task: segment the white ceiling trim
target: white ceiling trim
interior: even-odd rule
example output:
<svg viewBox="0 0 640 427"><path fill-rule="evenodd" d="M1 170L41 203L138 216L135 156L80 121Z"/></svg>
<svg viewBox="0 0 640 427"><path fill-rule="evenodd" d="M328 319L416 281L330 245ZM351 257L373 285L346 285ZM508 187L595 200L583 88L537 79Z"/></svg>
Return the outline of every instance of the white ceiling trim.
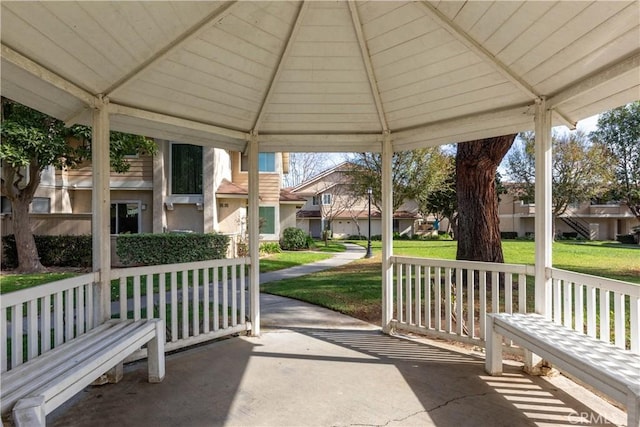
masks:
<svg viewBox="0 0 640 427"><path fill-rule="evenodd" d="M534 116L533 111L533 104L529 105L525 105L492 111L484 113L446 120L414 128L393 133L392 140L413 138L445 131L452 128L459 128L467 126L471 126L478 122L485 122L503 119L506 117L521 116L526 116L532 120Z"/></svg>
<svg viewBox="0 0 640 427"><path fill-rule="evenodd" d="M114 84L105 91L106 96L112 97L125 87L129 83L148 71L152 67L166 58L180 48L209 29L217 20L222 18L230 13L231 6L235 4L237 0L233 0L218 8L190 28L139 66Z"/></svg>
<svg viewBox="0 0 640 427"><path fill-rule="evenodd" d="M122 115L132 117L174 126L212 134L239 140L246 141L249 139L249 134L243 132L225 128L208 124L164 114L126 106L109 102L109 114Z"/></svg>
<svg viewBox="0 0 640 427"><path fill-rule="evenodd" d="M388 123L384 111L380 94L372 64L370 55L363 32L362 26L356 4L353 0L349 0L348 4L354 28L363 60L367 73L368 79L383 132L388 132L389 130Z"/></svg>
<svg viewBox="0 0 640 427"><path fill-rule="evenodd" d="M425 1L420 2L430 17L436 21L440 25L448 32L502 75L506 78L525 94L533 99L539 99L540 95L525 81L521 77L515 73L506 65L499 60L489 51L474 39L467 34L463 29L441 12L429 3Z"/></svg>
<svg viewBox="0 0 640 427"><path fill-rule="evenodd" d="M96 96L78 86L19 53L2 43L1 48L2 58L28 73L33 75L76 98L85 103L92 108L96 106L97 98Z"/></svg>
<svg viewBox="0 0 640 427"><path fill-rule="evenodd" d="M275 85L279 79L285 64L290 54L293 42L301 26L305 11L307 10L308 6L307 2L303 1L300 6L294 23L288 36L286 45L281 55L274 73L272 77L266 94L263 100L259 111L252 128L254 131L258 131L266 113L266 108L273 96Z"/></svg>
<svg viewBox="0 0 640 427"><path fill-rule="evenodd" d="M636 51L633 55L605 69L588 76L580 81L554 95L547 100L547 105L551 108L555 108L580 96L626 73L634 70L640 68L640 51Z"/></svg>
<svg viewBox="0 0 640 427"><path fill-rule="evenodd" d="M286 134L280 135L274 134L264 135L262 134L258 136L259 147L261 152L355 152L380 151L383 138L383 134L334 134L302 135Z"/></svg>

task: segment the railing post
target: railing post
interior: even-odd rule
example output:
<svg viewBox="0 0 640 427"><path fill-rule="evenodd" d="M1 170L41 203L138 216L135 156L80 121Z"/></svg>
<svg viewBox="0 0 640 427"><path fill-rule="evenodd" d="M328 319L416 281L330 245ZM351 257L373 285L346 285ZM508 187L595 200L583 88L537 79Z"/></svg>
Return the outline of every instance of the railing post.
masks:
<svg viewBox="0 0 640 427"><path fill-rule="evenodd" d="M382 181L381 185L382 219L382 319L382 328L385 333L390 333L390 328L391 320L393 316L393 266L390 259L393 255L393 207L392 163L393 149L391 141L391 136L387 131L384 135L382 150Z"/></svg>
<svg viewBox="0 0 640 427"><path fill-rule="evenodd" d="M92 174L93 178L92 199L92 241L93 271L99 273L99 278L94 295L94 324L99 324L109 319L111 315L110 290L111 249L110 232L110 143L108 99L100 97L93 112L92 135Z"/></svg>
<svg viewBox="0 0 640 427"><path fill-rule="evenodd" d="M248 146L248 185L249 189L248 218L249 254L251 262L249 278L251 329L251 336L258 336L260 333L260 316L259 293L259 173L258 166L259 150L257 134L252 133ZM225 282L224 287L228 286Z"/></svg>

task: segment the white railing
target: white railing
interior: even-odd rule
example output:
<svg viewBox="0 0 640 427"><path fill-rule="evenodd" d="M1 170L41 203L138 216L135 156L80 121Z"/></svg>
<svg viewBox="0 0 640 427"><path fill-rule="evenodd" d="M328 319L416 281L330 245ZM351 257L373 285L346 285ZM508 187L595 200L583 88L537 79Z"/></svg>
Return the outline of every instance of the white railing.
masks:
<svg viewBox="0 0 640 427"><path fill-rule="evenodd" d="M610 342L618 347L628 349L640 355L640 286L631 283L552 268L550 272L552 280L550 316L553 321L606 342Z"/></svg>
<svg viewBox="0 0 640 427"><path fill-rule="evenodd" d="M246 267L250 262L248 257L227 259L178 264L138 267L112 270L111 276L112 280L118 280L117 295L112 296L112 317L137 319L146 318L162 318L166 325L166 350L169 351L228 335L250 330L252 326L246 317L247 308ZM144 357L144 352L138 352L133 358Z"/></svg>
<svg viewBox="0 0 640 427"><path fill-rule="evenodd" d="M487 312L526 312L527 298L533 298L533 292L527 292L527 276L533 284L533 267L521 265L502 264L393 256L391 258L396 279L393 293L394 309L393 328L483 346L485 337L485 321Z"/></svg>
<svg viewBox="0 0 640 427"><path fill-rule="evenodd" d="M169 351L252 329L247 317L246 267L251 263L248 257L188 263L117 269L111 270L111 317L139 319L144 318L161 318L165 320L167 336L165 350ZM99 278L98 273L92 273L2 295L0 306L0 342L1 368L4 372L56 347L63 343L88 331L96 326L94 307L99 303L95 287ZM141 350L128 360L144 357L146 350Z"/></svg>
<svg viewBox="0 0 640 427"><path fill-rule="evenodd" d="M50 283L43 285L2 295L0 303L0 349L1 371L4 372L56 347L94 328L94 284L98 277L96 272Z"/></svg>
<svg viewBox="0 0 640 427"><path fill-rule="evenodd" d="M393 256L391 258L396 282L393 291L394 311L392 326L398 330L418 333L473 344L484 347L486 314L491 312L524 313L534 310L534 266L444 260ZM547 299L547 316L555 322L636 353L640 353L640 286L631 283L561 270L553 268L547 273L552 280Z"/></svg>

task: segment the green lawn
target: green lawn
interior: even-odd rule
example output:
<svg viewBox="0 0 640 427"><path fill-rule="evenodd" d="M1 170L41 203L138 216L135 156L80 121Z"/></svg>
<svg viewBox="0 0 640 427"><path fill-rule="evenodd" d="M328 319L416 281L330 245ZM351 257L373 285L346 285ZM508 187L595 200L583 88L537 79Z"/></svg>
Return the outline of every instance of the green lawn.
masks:
<svg viewBox="0 0 640 427"><path fill-rule="evenodd" d="M334 255L330 253L324 253L305 251L299 251L295 252L283 252L267 256L260 259L260 272L268 272L310 263L330 258ZM0 294L11 292L75 276L77 273L40 273L38 274L4 274L0 276ZM331 244L332 252L340 251L340 247L344 251L344 245L337 244ZM157 287L157 283L153 285Z"/></svg>
<svg viewBox="0 0 640 427"><path fill-rule="evenodd" d="M640 284L640 245L626 245L615 242L558 241L553 243L552 254L553 266L559 268L577 272L627 281ZM430 258L455 259L457 245L455 241L408 241L400 240L394 242L394 254L399 255ZM534 265L535 251L535 245L533 241L506 240L502 242L505 263ZM381 251L381 242L375 240L372 244L374 254ZM366 243L357 242L365 247Z"/></svg>
<svg viewBox="0 0 640 427"><path fill-rule="evenodd" d="M331 270L314 274L301 279L289 279L263 285L262 291L298 299L323 306L374 323L380 322L381 304L381 242L372 242L374 257L368 260L362 260ZM613 242L589 242L565 241L553 243L554 266L564 269L622 280L640 284L640 246L624 245ZM455 259L456 241L408 241L400 240L394 242L394 253L399 255L434 258ZM503 241L503 248L506 263L534 265L534 241ZM364 246L367 242L356 242Z"/></svg>

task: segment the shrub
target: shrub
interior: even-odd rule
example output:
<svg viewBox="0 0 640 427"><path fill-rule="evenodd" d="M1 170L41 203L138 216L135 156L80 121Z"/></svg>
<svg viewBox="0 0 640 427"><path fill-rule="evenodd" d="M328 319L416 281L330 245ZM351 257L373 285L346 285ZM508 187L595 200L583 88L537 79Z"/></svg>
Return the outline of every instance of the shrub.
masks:
<svg viewBox="0 0 640 427"><path fill-rule="evenodd" d="M297 250L306 249L310 247L309 242L309 236L301 229L293 227L289 227L284 229L282 238L280 242L280 246L285 250ZM313 242L313 239L310 240Z"/></svg>
<svg viewBox="0 0 640 427"><path fill-rule="evenodd" d="M616 240L624 244L636 244L635 239L633 234L623 234L621 235L616 235Z"/></svg>
<svg viewBox="0 0 640 427"><path fill-rule="evenodd" d="M259 245L259 252L262 254L266 254L279 253L281 252L281 248L279 243L277 242L265 242Z"/></svg>
<svg viewBox="0 0 640 427"><path fill-rule="evenodd" d="M501 238L502 239L517 239L518 237L518 233L516 232L500 232Z"/></svg>
<svg viewBox="0 0 640 427"><path fill-rule="evenodd" d="M92 264L92 237L89 235L38 235L34 237L41 263L45 266L74 267L90 267ZM4 268L14 268L18 267L17 249L14 235L9 235L2 238L2 247L3 257L2 264Z"/></svg>
<svg viewBox="0 0 640 427"><path fill-rule="evenodd" d="M214 259L222 259L226 257L227 249L229 242L229 237L221 234L213 233L170 233L156 234L144 233L142 234L133 234L119 235L117 239L116 252L123 264L148 265L169 264L200 261Z"/></svg>

